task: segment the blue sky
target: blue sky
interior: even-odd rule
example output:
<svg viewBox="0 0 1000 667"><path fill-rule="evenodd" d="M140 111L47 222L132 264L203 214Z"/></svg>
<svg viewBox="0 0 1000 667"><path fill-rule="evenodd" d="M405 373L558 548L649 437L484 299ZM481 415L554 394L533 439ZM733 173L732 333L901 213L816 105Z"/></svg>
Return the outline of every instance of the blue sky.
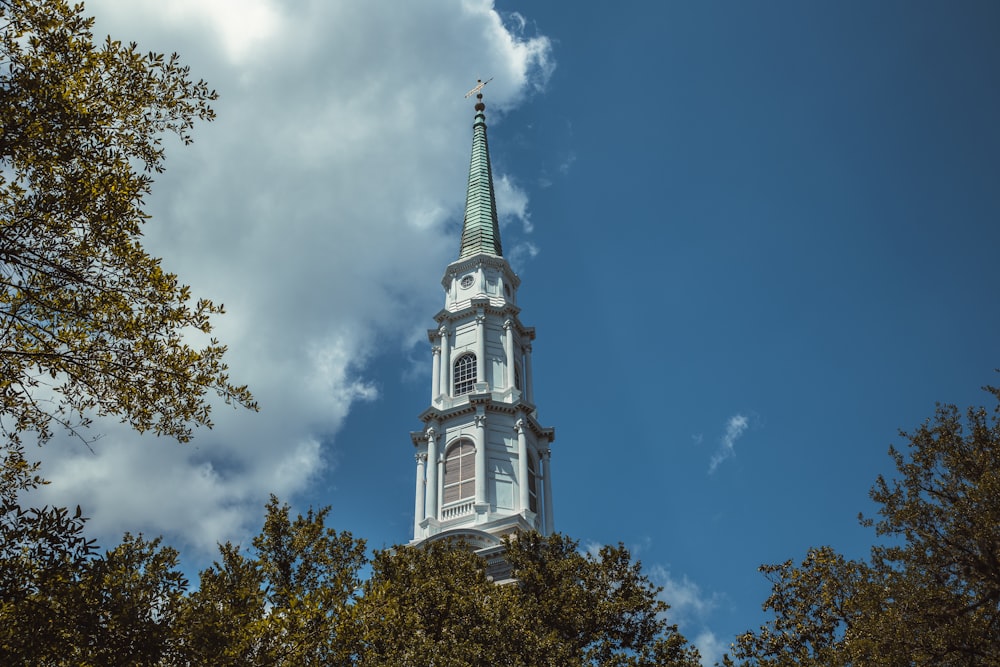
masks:
<svg viewBox="0 0 1000 667"><path fill-rule="evenodd" d="M996 250L1000 245L1000 97L994 84L1000 74L1000 9L987 3L641 3L576 5L572 12L552 2L499 8L519 11L552 41L557 66L545 92L490 126L492 160L529 192L537 256L521 268L523 318L539 330L534 355L537 397L543 421L557 427L554 462L558 528L585 541L626 542L644 559L694 583L713 608L688 624L689 636L710 628L722 642L760 621L759 607L768 589L756 566L802 556L809 545L831 544L853 556L863 555L873 536L856 523L876 474L892 470L886 447L933 413L935 401L982 404L981 385L996 381L998 316L994 292L1000 281ZM363 438L391 404L426 405L424 382L351 414L342 438ZM406 530L410 464L399 469L398 530ZM374 441L391 440L408 422L391 418L380 424ZM400 360L379 360L386 386ZM358 491L335 481L332 503ZM505 241L522 230L510 224Z"/></svg>
<svg viewBox="0 0 1000 667"><path fill-rule="evenodd" d="M67 441L46 450L52 498L91 507L95 530L161 532L201 561L214 541L244 536L259 528L265 494L275 490L297 507L332 504L331 522L381 547L411 538L414 464L409 436L429 399L430 351L423 334L441 305L440 278L457 253L471 137L472 106L461 96L480 77L496 76L484 92L505 244L521 279L522 321L538 330L532 359L541 422L556 427L553 461L555 526L586 544L625 542L666 589L685 633L714 658L741 631L759 624L768 587L756 566L803 556L809 545L830 544L851 556L863 556L873 536L856 522L876 474L892 472L886 448L933 413L936 401L970 405L987 401L979 386L996 381L1000 220L1000 6L990 2L715 2L605 3L507 2L427 2L410 8L320 2L292 8L269 0L201 5L103 0L87 5L100 18L95 32L140 41L140 47L181 53L221 94L218 122L198 130L193 148L171 151L168 172L157 184L149 242L196 289L228 304L218 334L231 345L233 376L252 383L264 408L260 416L219 412L219 425L189 448L132 435L110 424L94 455Z"/></svg>

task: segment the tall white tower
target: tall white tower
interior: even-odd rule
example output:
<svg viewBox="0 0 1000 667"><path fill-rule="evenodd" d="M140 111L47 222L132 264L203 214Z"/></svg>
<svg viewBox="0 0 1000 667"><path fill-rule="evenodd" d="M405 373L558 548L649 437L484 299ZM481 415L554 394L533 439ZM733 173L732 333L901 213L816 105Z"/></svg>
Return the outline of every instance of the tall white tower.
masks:
<svg viewBox="0 0 1000 667"><path fill-rule="evenodd" d="M458 538L473 547L491 551L500 544L499 537L519 529L551 533L553 528L550 450L555 430L539 425L532 387L531 344L536 332L520 322L516 296L520 281L502 254L485 121L485 106L480 92L475 107L472 150L465 215L458 259L447 267L443 281L445 307L435 317L438 327L427 332L432 348L432 382L430 407L419 416L425 428L411 434L416 453L414 543L429 539Z"/></svg>

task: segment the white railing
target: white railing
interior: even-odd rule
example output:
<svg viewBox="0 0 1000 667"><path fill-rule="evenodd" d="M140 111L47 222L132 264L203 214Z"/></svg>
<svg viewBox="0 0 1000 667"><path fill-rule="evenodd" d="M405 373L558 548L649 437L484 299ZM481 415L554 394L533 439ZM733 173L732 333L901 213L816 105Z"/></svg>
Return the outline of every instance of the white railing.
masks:
<svg viewBox="0 0 1000 667"><path fill-rule="evenodd" d="M441 516L443 520L448 520L473 513L474 507L474 499L470 499L454 505L442 508Z"/></svg>

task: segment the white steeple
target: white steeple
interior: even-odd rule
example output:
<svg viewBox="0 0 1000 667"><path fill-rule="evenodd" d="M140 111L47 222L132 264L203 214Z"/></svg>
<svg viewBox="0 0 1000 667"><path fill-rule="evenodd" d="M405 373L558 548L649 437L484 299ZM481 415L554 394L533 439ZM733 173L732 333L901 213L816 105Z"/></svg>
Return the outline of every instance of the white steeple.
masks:
<svg viewBox="0 0 1000 667"><path fill-rule="evenodd" d="M425 429L410 434L417 451L414 542L453 536L479 548L496 547L501 536L519 529L553 532L550 449L555 429L539 426L532 388L531 344L536 332L520 322L516 299L520 281L502 255L485 124L484 106L481 92L477 98L465 218L458 260L448 265L442 282L445 297L444 308L435 317L438 327L427 332L432 348L432 382L430 407L419 416Z"/></svg>

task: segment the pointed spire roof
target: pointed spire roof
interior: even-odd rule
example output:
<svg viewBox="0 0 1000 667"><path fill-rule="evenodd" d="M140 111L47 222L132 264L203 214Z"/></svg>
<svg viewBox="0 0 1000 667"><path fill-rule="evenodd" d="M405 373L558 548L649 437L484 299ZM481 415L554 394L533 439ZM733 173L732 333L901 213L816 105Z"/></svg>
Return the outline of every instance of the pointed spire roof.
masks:
<svg viewBox="0 0 1000 667"><path fill-rule="evenodd" d="M480 91L477 95L476 111L473 127L473 141L465 213L462 232L459 260L483 253L502 257L502 252L491 167L487 139L483 97ZM486 84L480 82L479 91Z"/></svg>

